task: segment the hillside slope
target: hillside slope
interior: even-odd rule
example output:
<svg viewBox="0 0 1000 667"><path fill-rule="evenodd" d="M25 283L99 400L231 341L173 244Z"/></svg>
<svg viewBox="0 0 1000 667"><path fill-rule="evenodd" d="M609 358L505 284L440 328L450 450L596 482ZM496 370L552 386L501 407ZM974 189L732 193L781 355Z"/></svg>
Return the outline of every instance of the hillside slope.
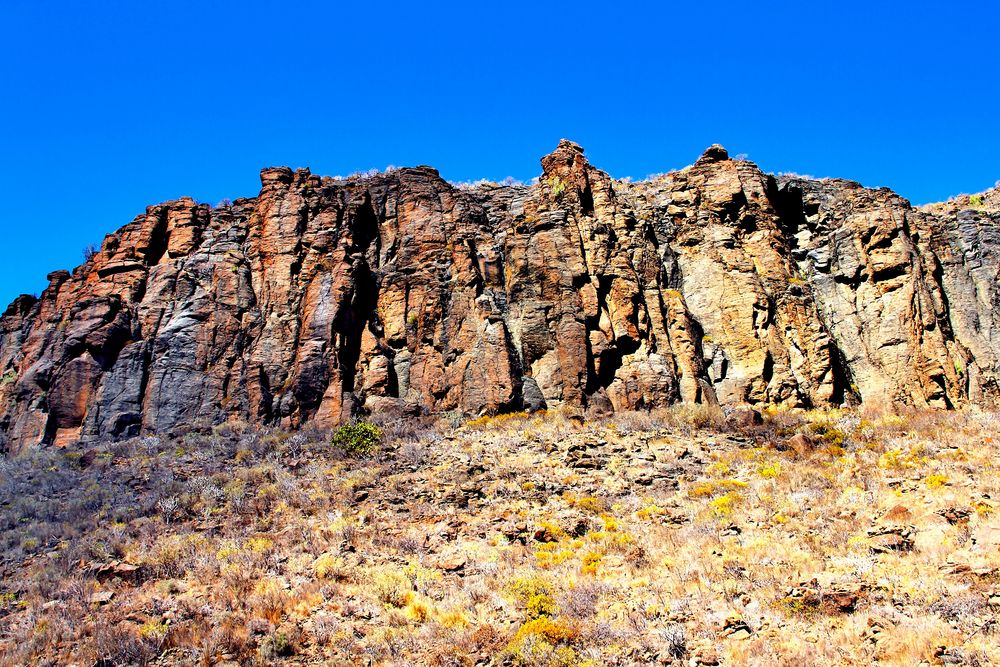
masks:
<svg viewBox="0 0 1000 667"><path fill-rule="evenodd" d="M410 426L387 434L370 456L352 457L311 428L289 433L234 425L176 439L152 436L84 447L31 448L0 467L0 665L189 666L271 665L524 667L673 666L992 665L1000 663L1000 487L996 451L1000 425L995 414L908 410L896 416L849 410L767 411L758 425L724 419L716 407L682 405L584 422L550 413Z"/></svg>
<svg viewBox="0 0 1000 667"><path fill-rule="evenodd" d="M638 183L617 181L588 164L580 147L566 140L542 160L543 173L537 185L456 188L428 167L405 168L373 176L335 180L285 168L264 169L260 195L215 208L185 198L156 206L104 240L101 250L73 272L55 271L40 298L19 297L0 319L0 450L17 451L32 443L116 438L236 419L295 428L307 422L329 427L358 412L479 414L570 405L598 414L684 402L759 403L817 406L872 402L944 407L997 402L1000 231L997 192L918 210L888 190L868 190L852 182L772 177L714 145L690 168Z"/></svg>

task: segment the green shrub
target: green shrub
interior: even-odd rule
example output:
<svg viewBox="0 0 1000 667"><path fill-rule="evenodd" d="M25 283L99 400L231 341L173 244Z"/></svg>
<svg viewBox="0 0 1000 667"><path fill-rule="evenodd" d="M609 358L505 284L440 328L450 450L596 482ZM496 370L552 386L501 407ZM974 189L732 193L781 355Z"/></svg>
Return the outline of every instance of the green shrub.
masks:
<svg viewBox="0 0 1000 667"><path fill-rule="evenodd" d="M379 446L383 433L379 427L369 422L359 421L342 425L335 433L332 441L334 445L343 449L349 456L365 456L374 453Z"/></svg>
<svg viewBox="0 0 1000 667"><path fill-rule="evenodd" d="M566 189L567 184L558 177L560 176L553 175L546 180L551 190L552 194L556 199L560 199Z"/></svg>
<svg viewBox="0 0 1000 667"><path fill-rule="evenodd" d="M266 661L270 661L276 658L293 656L295 653L295 647L291 639L286 633L278 631L274 631L265 638L259 649L260 657Z"/></svg>
<svg viewBox="0 0 1000 667"><path fill-rule="evenodd" d="M984 199L982 195L977 194L970 196L969 200L970 206L975 207L982 207L984 204Z"/></svg>

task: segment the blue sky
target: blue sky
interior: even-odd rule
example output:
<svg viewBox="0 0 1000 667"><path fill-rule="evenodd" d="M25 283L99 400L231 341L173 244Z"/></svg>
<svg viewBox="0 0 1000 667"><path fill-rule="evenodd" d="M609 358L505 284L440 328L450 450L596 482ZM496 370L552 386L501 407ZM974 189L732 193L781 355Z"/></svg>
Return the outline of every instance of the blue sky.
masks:
<svg viewBox="0 0 1000 667"><path fill-rule="evenodd" d="M995 34L1000 12L995 2L735 2L535 3L167 1L90 3L5 0L0 7L0 284L0 301L44 289L46 272L79 264L82 248L129 221L149 204L186 195L208 202L257 194L260 167L283 164L332 175L392 165L432 164L449 180L530 178L539 172L538 159L565 136L584 145L593 163L616 176L640 177L689 164L711 143L721 142L734 154L745 153L766 170L852 178L870 186L889 186L918 204L991 187L1000 177L1000 43Z"/></svg>

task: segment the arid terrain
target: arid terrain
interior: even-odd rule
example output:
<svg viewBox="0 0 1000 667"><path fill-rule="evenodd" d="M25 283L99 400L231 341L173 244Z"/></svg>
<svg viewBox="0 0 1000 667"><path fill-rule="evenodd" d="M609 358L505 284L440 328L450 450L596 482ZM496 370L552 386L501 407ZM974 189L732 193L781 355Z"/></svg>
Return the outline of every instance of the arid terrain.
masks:
<svg viewBox="0 0 1000 667"><path fill-rule="evenodd" d="M699 665L989 665L1000 661L1000 481L996 458L1000 419L980 411L734 410L683 405L587 421L571 411L381 423L379 428L349 427L334 434L308 429L295 433L231 424L172 438L142 437L114 443L32 448L3 460L0 475L3 587L0 591L0 663L14 665Z"/></svg>
<svg viewBox="0 0 1000 667"><path fill-rule="evenodd" d="M555 3L339 2L0 2L0 233L0 667L1000 667L1000 112L1000 3L810 2Z"/></svg>
<svg viewBox="0 0 1000 667"><path fill-rule="evenodd" d="M20 296L0 318L0 663L15 665L488 665L492 666L993 664L1000 660L1000 480L996 461L1000 396L1000 187L919 208L892 192L842 180L767 174L715 144L690 167L636 181L615 179L589 164L580 145L564 140L541 160L542 175L533 183L448 183L430 166L331 178L280 166L262 170L260 195L212 206L185 197L155 206L103 240L73 272L54 271L40 296Z"/></svg>

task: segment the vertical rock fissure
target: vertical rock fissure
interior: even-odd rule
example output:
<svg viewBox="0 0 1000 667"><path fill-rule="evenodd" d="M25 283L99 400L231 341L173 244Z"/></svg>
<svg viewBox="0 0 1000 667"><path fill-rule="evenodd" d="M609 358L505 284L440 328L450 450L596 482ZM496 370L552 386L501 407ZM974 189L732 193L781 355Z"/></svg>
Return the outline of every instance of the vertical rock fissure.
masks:
<svg viewBox="0 0 1000 667"><path fill-rule="evenodd" d="M150 234L149 240L149 244L145 251L145 262L148 267L156 266L167 250L168 246L167 219L166 211L162 211L157 213L157 221Z"/></svg>
<svg viewBox="0 0 1000 667"><path fill-rule="evenodd" d="M105 240L101 251L74 272L55 272L40 300L21 299L0 318L0 441L16 451L30 442L69 442L78 427L85 437L117 436L235 418L295 427L310 418L329 427L359 411L495 411L566 403L597 412L655 406L676 400L777 401L816 406L882 399L943 407L997 401L1000 292L993 287L998 272L996 193L990 190L973 215L968 199L915 209L899 196L845 181L769 176L716 145L690 167L640 183L617 182L588 164L581 147L565 140L543 161L540 185L451 187L429 166L336 181L285 168L262 170L260 195L214 211L187 198L152 207Z"/></svg>

